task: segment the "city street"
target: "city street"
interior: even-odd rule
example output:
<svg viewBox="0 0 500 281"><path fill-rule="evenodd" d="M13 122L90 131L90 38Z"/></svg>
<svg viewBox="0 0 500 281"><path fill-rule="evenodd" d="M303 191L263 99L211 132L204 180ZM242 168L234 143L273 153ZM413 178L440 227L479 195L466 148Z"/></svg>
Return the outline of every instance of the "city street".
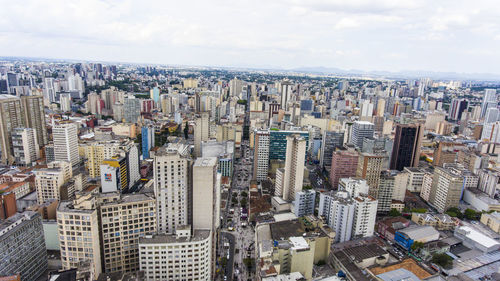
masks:
<svg viewBox="0 0 500 281"><path fill-rule="evenodd" d="M252 150L248 148L248 142L243 142L241 149L241 157L236 159L234 166L233 182L229 191L229 199L225 210L223 226L224 230L221 235L222 243L226 242L230 243L228 253L226 246L221 254L225 255L229 254L224 276L226 280L244 280L251 279L253 272L248 272L246 265L244 263L245 258L253 258L254 236L254 230L243 214L243 207L248 208L248 198L250 182L252 177ZM240 202L246 201L244 207ZM232 203L234 197L237 202Z"/></svg>

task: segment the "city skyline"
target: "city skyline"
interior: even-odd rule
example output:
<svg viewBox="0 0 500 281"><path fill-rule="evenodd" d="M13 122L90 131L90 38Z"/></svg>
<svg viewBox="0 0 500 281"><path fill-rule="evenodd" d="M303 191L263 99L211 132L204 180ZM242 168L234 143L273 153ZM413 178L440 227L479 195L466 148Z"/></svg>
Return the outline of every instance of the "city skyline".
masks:
<svg viewBox="0 0 500 281"><path fill-rule="evenodd" d="M0 12L1 23L7 27L0 35L3 41L0 52L4 56L20 56L103 61L222 67L241 67L290 70L299 69L342 69L371 72L376 71L404 72L413 71L500 74L494 67L500 60L495 51L500 45L500 25L494 21L499 16L492 1L482 1L473 5L464 1L434 4L429 1L360 1L351 2L337 1L288 1L248 3L242 2L228 4L223 1L209 2L187 1L175 4L152 1L144 2L87 1L78 5L67 1L44 3L8 3Z"/></svg>

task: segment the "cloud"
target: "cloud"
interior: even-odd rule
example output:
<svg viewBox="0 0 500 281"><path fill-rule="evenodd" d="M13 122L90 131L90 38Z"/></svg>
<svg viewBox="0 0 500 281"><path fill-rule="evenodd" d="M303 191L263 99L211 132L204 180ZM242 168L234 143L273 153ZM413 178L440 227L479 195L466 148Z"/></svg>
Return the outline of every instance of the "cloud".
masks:
<svg viewBox="0 0 500 281"><path fill-rule="evenodd" d="M421 69L452 71L499 72L495 66L500 64L500 55L496 54L500 44L500 12L495 1L442 0L437 2L429 0L279 0L214 0L210 1L192 0L177 1L91 0L12 1L0 0L0 54L5 55L87 59L175 64L218 65L240 66L273 65L277 67L317 66L380 70ZM467 54L467 58L463 57L467 50L483 50Z"/></svg>

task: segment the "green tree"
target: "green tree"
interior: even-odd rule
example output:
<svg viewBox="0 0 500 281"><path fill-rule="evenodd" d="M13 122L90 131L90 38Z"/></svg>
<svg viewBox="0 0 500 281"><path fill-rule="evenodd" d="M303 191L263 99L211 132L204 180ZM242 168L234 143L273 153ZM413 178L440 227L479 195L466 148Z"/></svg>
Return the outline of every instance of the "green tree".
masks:
<svg viewBox="0 0 500 281"><path fill-rule="evenodd" d="M422 248L424 247L424 243L422 242L416 241L412 244L411 249L413 251L417 251Z"/></svg>
<svg viewBox="0 0 500 281"><path fill-rule="evenodd" d="M470 209L469 208L464 211L464 217L469 220L478 220L478 218L480 215L481 214L475 211L476 210Z"/></svg>
<svg viewBox="0 0 500 281"><path fill-rule="evenodd" d="M464 218L462 213L459 209L455 207L452 207L448 209L445 213L452 217L456 217L460 219Z"/></svg>
<svg viewBox="0 0 500 281"><path fill-rule="evenodd" d="M415 208L411 209L412 214L413 212L416 213L426 213L427 211L427 209L425 208Z"/></svg>
<svg viewBox="0 0 500 281"><path fill-rule="evenodd" d="M401 216L401 213L396 209L392 208L389 212L388 215L392 217L396 217Z"/></svg>
<svg viewBox="0 0 500 281"><path fill-rule="evenodd" d="M312 186L310 185L305 185L304 187L303 185L303 190L308 190L312 189Z"/></svg>
<svg viewBox="0 0 500 281"><path fill-rule="evenodd" d="M243 261L244 263L247 267L248 271L251 271L252 269L255 265L255 260L251 258L245 258Z"/></svg>
<svg viewBox="0 0 500 281"><path fill-rule="evenodd" d="M184 135L185 139L188 139L189 130L189 126L187 121L186 121L184 129Z"/></svg>
<svg viewBox="0 0 500 281"><path fill-rule="evenodd" d="M240 205L243 207L246 207L247 201L247 199L246 198L242 198L240 201Z"/></svg>
<svg viewBox="0 0 500 281"><path fill-rule="evenodd" d="M453 259L448 255L444 253L440 254L441 253L438 253L432 256L432 262L441 266L446 269L451 268L451 267L453 263Z"/></svg>
<svg viewBox="0 0 500 281"><path fill-rule="evenodd" d="M241 191L241 195L244 199L245 198L249 195L244 191L242 193Z"/></svg>

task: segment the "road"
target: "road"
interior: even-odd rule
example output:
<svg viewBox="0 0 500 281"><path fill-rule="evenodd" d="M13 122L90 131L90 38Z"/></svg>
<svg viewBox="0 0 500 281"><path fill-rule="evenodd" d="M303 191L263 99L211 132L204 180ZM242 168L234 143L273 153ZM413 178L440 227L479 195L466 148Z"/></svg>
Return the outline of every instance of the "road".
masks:
<svg viewBox="0 0 500 281"><path fill-rule="evenodd" d="M226 232L221 232L221 237L223 242L227 241L229 244L229 249L227 249L223 247L223 254L229 256L227 260L227 266L226 264L224 275L227 276L227 280L233 280L229 277L233 276L234 255L235 249L235 238L233 234Z"/></svg>
<svg viewBox="0 0 500 281"><path fill-rule="evenodd" d="M252 175L252 151L249 149L247 140L242 143L241 150L242 157L236 159L234 166L234 173L231 185L229 191L228 203L223 217L223 227L224 229L222 237L223 242L227 241L230 245L228 262L224 274L226 280L246 280L252 277L253 272L247 272L247 269L242 260L253 255L253 251L254 231L247 221L242 219L242 213L243 207L247 208L249 199L249 188ZM241 202L243 198L247 201L246 205L242 207ZM227 249L224 249L220 252L227 256L228 252ZM237 198L237 203L232 202L233 197ZM242 227L242 223L248 225Z"/></svg>

